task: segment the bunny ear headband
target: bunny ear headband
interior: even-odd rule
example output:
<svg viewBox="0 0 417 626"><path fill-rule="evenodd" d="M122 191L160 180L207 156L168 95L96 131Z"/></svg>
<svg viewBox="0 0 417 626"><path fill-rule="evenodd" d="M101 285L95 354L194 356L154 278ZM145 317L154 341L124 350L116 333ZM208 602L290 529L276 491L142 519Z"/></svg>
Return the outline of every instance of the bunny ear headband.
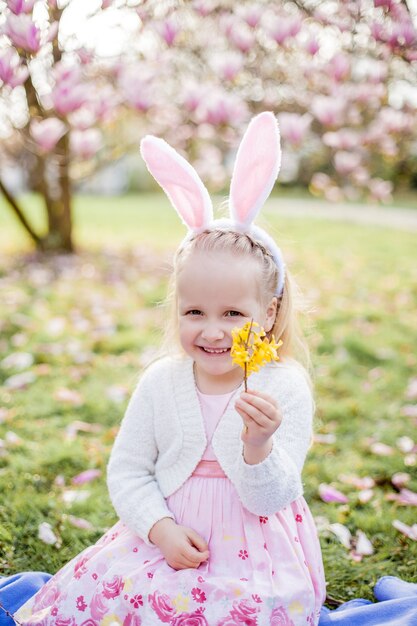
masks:
<svg viewBox="0 0 417 626"><path fill-rule="evenodd" d="M281 251L272 238L261 228L252 224L271 191L280 169L281 156L279 131L275 116L270 112L263 112L252 119L244 135L238 150L231 182L229 207L230 219L214 220L212 203L208 192L194 168L180 155L162 139L149 135L144 137L141 142L140 151L149 171L163 189L188 230L185 241L204 231L217 228L245 233L259 241L269 250L279 270L279 275L276 295L281 295L284 283L285 267Z"/></svg>

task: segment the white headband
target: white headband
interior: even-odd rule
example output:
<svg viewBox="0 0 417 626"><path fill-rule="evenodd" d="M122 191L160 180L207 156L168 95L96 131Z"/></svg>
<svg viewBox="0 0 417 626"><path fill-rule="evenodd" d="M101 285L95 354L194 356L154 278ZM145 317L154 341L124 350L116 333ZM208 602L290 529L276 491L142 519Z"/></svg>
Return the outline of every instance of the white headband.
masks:
<svg viewBox="0 0 417 626"><path fill-rule="evenodd" d="M140 151L149 171L163 189L188 230L186 240L206 230L221 229L245 233L262 243L271 254L278 268L278 281L276 295L281 296L285 278L285 266L281 251L270 235L260 227L253 224L255 218L271 192L279 171L281 160L280 137L276 119L272 112L264 112L252 119L243 137L238 150L231 182L229 207L230 219L214 220L212 203L208 192L194 168L168 144L162 139L148 135L141 140Z"/></svg>

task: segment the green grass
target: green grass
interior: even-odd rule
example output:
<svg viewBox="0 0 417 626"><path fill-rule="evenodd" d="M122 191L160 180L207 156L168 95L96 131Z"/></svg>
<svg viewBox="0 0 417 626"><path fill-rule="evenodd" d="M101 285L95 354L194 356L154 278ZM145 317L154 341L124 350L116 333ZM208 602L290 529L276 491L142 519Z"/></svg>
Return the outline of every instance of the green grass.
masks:
<svg viewBox="0 0 417 626"><path fill-rule="evenodd" d="M116 199L78 199L76 215L80 254L41 261L35 257L16 253L27 245L0 209L0 240L4 252L0 259L0 287L2 306L0 325L0 467L0 575L33 568L53 572L103 533L116 519L107 495L104 477L106 463L117 427L142 365L158 340L163 319L156 305L164 295L171 252L185 231L162 197L147 196ZM304 322L313 354L317 408L316 433L335 437L330 443L316 443L311 450L304 471L305 494L312 511L323 527L320 535L330 595L343 600L358 596L372 598L372 584L384 573L415 581L417 574L417 545L392 527L395 518L411 526L415 521L415 507L402 505L386 498L396 493L390 479L395 472L407 472L411 477L408 488L417 491L417 473L413 458L400 450L399 438L416 436L416 417L408 416L416 398L407 397L408 386L416 371L416 343L417 265L415 261L415 234L388 229L320 220L281 218L269 208L265 216L280 241L286 259L303 290L309 315ZM374 545L374 554L356 563L325 524L335 522L344 523L353 534L362 529ZM31 354L34 362L23 369L35 378L20 389L10 389L6 381L21 370L7 365L6 356L19 352ZM372 477L376 483L371 501L361 505L357 489L343 481L346 474ZM324 503L317 494L320 483L330 483L349 497L348 504ZM70 479L87 468L102 469L102 477L82 487L73 486ZM37 537L39 523L48 521L59 539L59 547L43 544ZM391 456L379 456L370 449L372 441L392 446ZM71 525L69 515L88 519L94 528L85 531ZM67 493L89 491L87 500L66 504ZM71 438L70 426L81 421L84 428ZM80 394L64 398L62 388Z"/></svg>

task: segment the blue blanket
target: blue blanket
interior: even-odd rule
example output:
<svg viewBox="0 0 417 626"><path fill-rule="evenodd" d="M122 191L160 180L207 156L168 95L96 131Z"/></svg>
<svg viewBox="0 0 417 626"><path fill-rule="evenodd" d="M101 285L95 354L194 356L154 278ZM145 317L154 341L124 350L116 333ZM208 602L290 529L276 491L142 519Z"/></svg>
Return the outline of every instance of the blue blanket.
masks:
<svg viewBox="0 0 417 626"><path fill-rule="evenodd" d="M407 582L392 576L383 576L377 583L374 589L374 595L378 602L374 603L364 599L356 599L345 603L335 610L330 610L325 607L322 608L319 626L417 626L417 584ZM12 614L40 589L51 576L48 574L36 572L28 572L0 579L0 603ZM0 626L14 626L14 621L0 609Z"/></svg>

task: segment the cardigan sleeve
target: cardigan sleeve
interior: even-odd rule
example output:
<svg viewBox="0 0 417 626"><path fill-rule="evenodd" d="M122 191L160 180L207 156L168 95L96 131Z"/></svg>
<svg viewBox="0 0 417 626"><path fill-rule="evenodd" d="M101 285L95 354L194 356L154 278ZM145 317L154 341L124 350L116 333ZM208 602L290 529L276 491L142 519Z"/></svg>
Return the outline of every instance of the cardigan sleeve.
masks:
<svg viewBox="0 0 417 626"><path fill-rule="evenodd" d="M288 366L275 387L266 391L276 399L283 416L282 423L274 434L272 451L260 464L250 465L244 461L243 450L235 464L236 487L242 502L247 509L256 515L270 515L284 508L303 493L301 474L307 451L311 443L314 405L310 388L302 371L295 367Z"/></svg>
<svg viewBox="0 0 417 626"><path fill-rule="evenodd" d="M175 518L168 508L155 477L155 464L158 452L154 436L152 397L151 390L145 373L134 392L128 406L110 456L107 471L107 482L111 501L120 519L124 523L150 546L148 535L152 527L156 522L165 517Z"/></svg>

